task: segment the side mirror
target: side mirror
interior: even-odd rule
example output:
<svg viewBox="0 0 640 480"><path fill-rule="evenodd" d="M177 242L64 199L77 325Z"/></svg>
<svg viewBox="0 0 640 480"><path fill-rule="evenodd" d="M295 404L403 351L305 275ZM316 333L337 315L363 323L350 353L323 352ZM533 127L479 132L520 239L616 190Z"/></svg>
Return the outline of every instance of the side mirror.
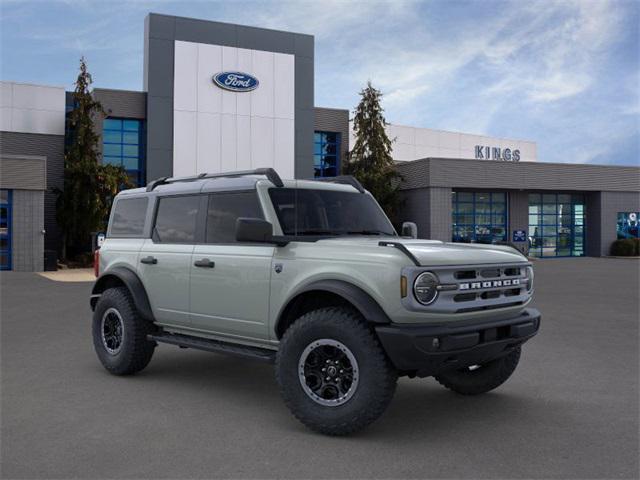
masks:
<svg viewBox="0 0 640 480"><path fill-rule="evenodd" d="M262 219L241 217L236 220L236 240L240 242L272 243L273 227L271 223Z"/></svg>
<svg viewBox="0 0 640 480"><path fill-rule="evenodd" d="M401 232L401 236L416 239L418 238L418 232L417 225L413 222L403 222Z"/></svg>

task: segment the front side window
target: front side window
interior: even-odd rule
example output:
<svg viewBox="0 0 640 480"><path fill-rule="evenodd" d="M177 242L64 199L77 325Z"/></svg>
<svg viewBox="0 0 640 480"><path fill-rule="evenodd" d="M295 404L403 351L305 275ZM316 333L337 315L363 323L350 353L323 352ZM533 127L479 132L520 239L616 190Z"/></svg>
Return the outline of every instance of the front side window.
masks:
<svg viewBox="0 0 640 480"><path fill-rule="evenodd" d="M297 189L289 188L277 188L268 190L284 235L302 236L307 235L331 236L336 235L386 235L397 236L390 222L371 196L365 194L328 190Z"/></svg>
<svg viewBox="0 0 640 480"><path fill-rule="evenodd" d="M111 223L110 236L138 237L143 235L148 202L148 198L119 199L116 203L113 210L113 218Z"/></svg>
<svg viewBox="0 0 640 480"><path fill-rule="evenodd" d="M187 196L167 197L159 199L159 203L156 218L155 228L153 233L154 241L162 243L194 243L196 234L196 223L200 200L200 196L194 195Z"/></svg>
<svg viewBox="0 0 640 480"><path fill-rule="evenodd" d="M236 243L236 221L239 217L254 218L265 218L255 191L249 192L238 192L213 194L209 195L206 231L206 243Z"/></svg>

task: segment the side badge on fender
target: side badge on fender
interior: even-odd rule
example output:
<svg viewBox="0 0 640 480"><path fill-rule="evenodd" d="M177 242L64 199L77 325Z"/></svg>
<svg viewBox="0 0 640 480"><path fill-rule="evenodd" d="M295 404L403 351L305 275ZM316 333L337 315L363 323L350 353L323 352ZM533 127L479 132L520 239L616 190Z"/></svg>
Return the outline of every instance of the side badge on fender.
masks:
<svg viewBox="0 0 640 480"><path fill-rule="evenodd" d="M275 272L279 274L280 273L283 271L283 265L279 263L277 264L275 264L274 268Z"/></svg>

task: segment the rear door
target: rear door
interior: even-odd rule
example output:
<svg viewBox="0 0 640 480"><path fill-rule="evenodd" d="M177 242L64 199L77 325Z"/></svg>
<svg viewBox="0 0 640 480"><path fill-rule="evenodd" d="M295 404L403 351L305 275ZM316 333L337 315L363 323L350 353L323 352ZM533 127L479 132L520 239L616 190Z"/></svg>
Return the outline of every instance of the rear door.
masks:
<svg viewBox="0 0 640 480"><path fill-rule="evenodd" d="M205 236L204 244L195 245L191 263L191 320L193 328L219 335L263 340L268 339L268 324L271 266L274 249L273 245L238 243L235 239L235 225L238 217L265 218L255 190L248 191L212 193L208 195Z"/></svg>
<svg viewBox="0 0 640 480"><path fill-rule="evenodd" d="M161 196L158 200L152 234L152 238L145 241L139 256L139 270L148 295L152 310L158 323L188 328L190 322L189 313L189 297L191 257L198 237L198 213L202 196L198 195Z"/></svg>

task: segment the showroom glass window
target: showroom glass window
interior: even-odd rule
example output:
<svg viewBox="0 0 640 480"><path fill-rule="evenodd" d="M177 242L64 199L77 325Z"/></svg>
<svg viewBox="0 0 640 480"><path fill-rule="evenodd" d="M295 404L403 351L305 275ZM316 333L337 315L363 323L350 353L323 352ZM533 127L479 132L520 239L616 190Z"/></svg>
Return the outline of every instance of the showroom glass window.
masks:
<svg viewBox="0 0 640 480"><path fill-rule="evenodd" d="M138 186L146 185L144 136L145 134L144 130L145 124L144 120L113 118L106 118L103 123L103 163L119 166L123 166L129 175L133 183Z"/></svg>
<svg viewBox="0 0 640 480"><path fill-rule="evenodd" d="M10 270L12 257L11 238L12 234L11 230L12 226L12 190L1 189L0 192L0 270Z"/></svg>
<svg viewBox="0 0 640 480"><path fill-rule="evenodd" d="M507 240L507 197L505 192L474 192L452 191L452 238L454 242L490 244Z"/></svg>
<svg viewBox="0 0 640 480"><path fill-rule="evenodd" d="M333 177L340 174L340 144L341 142L340 133L334 132L315 131L314 136L314 177Z"/></svg>
<svg viewBox="0 0 640 480"><path fill-rule="evenodd" d="M585 216L585 195L577 194L534 193L529 195L529 252L531 256L540 257L555 257L584 256Z"/></svg>
<svg viewBox="0 0 640 480"><path fill-rule="evenodd" d="M619 239L640 238L640 225L639 221L640 217L640 212L618 212L617 217L617 238Z"/></svg>

